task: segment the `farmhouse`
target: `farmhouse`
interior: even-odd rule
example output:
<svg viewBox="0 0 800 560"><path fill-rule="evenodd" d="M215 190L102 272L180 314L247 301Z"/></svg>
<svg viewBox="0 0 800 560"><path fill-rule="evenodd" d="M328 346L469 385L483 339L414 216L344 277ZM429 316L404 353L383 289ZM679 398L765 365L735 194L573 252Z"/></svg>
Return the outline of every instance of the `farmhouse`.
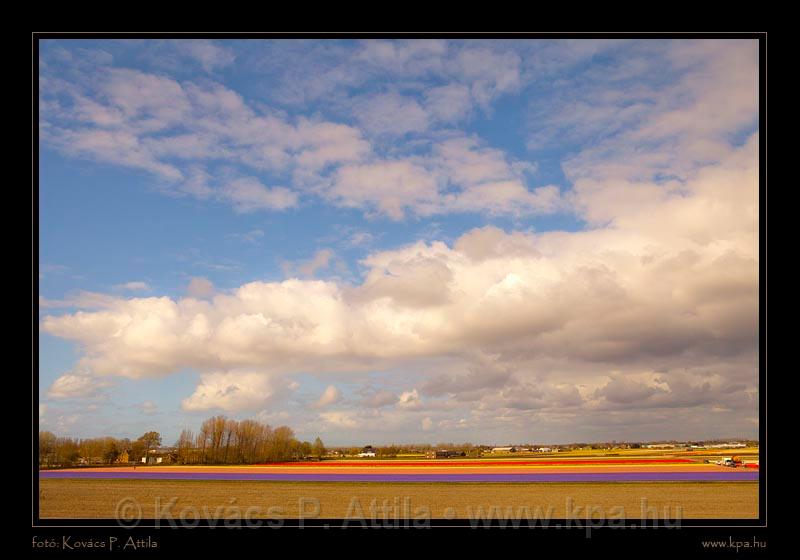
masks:
<svg viewBox="0 0 800 560"><path fill-rule="evenodd" d="M370 445L366 445L358 455L358 457L376 457L376 453L375 449Z"/></svg>
<svg viewBox="0 0 800 560"><path fill-rule="evenodd" d="M167 464L174 463L178 457L174 448L160 448L158 449L151 449L147 454L141 458L141 463L151 465L158 464Z"/></svg>

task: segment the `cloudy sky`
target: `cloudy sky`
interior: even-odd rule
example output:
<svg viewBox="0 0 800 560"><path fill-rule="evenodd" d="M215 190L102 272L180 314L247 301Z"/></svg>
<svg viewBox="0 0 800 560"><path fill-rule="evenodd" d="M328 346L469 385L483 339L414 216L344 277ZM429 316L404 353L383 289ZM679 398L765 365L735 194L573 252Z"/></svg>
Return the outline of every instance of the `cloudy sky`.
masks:
<svg viewBox="0 0 800 560"><path fill-rule="evenodd" d="M327 444L465 441L495 443L757 436L758 428L758 45L756 41L595 41L591 40L359 41L46 40L40 43L39 383L41 428L65 435L134 437L156 428L170 444L181 431L216 413L292 426L303 439L320 434Z"/></svg>

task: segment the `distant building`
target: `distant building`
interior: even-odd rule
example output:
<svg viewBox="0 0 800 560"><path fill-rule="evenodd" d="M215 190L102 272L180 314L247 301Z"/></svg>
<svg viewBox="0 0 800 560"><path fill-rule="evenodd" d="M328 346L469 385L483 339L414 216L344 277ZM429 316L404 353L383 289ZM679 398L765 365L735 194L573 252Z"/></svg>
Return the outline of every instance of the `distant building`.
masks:
<svg viewBox="0 0 800 560"><path fill-rule="evenodd" d="M376 452L374 448L370 445L367 446L366 445L358 455L358 457L376 457Z"/></svg>
<svg viewBox="0 0 800 560"><path fill-rule="evenodd" d="M536 451L540 453L549 453L553 451L553 449L549 447L541 447L536 450Z"/></svg>
<svg viewBox="0 0 800 560"><path fill-rule="evenodd" d="M426 453L426 458L434 458L438 459L443 458L462 457L466 457L466 452L453 450L439 449L441 450L431 450Z"/></svg>
<svg viewBox="0 0 800 560"><path fill-rule="evenodd" d="M740 448L744 448L748 446L744 443L736 442L730 442L728 443L722 443L710 444L706 445L707 448L712 449L721 449Z"/></svg>
<svg viewBox="0 0 800 560"><path fill-rule="evenodd" d="M491 449L492 454L493 453L516 453L517 451L518 450L514 447L495 447Z"/></svg>
<svg viewBox="0 0 800 560"><path fill-rule="evenodd" d="M146 456L142 457L141 462L144 464L152 465L159 464L167 464L174 463L177 459L177 454L175 448L171 448L166 448L150 449Z"/></svg>

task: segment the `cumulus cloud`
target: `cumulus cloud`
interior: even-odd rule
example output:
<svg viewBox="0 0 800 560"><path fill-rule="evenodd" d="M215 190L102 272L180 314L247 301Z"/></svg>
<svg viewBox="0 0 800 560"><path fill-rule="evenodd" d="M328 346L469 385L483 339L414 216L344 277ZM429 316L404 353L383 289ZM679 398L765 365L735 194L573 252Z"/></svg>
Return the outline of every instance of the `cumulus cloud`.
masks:
<svg viewBox="0 0 800 560"><path fill-rule="evenodd" d="M605 385L594 393L596 397L601 397L612 403L618 404L641 403L656 394L666 392L663 387L635 381L636 380L619 377L614 377Z"/></svg>
<svg viewBox="0 0 800 560"><path fill-rule="evenodd" d="M290 280L278 283L253 282L209 302L163 298L114 299L103 312L44 317L44 330L79 341L88 349L87 364L119 363L118 371L134 371L126 357L144 365L150 355L153 364L144 371L170 370L188 352L195 360L276 365L282 355L299 359L339 356L383 357L446 353L475 343L494 350L544 351L591 361L613 361L627 356L676 354L702 346L712 353L735 353L740 342L754 343L757 303L757 193L750 187L756 182L755 142L732 154L731 159L699 178L692 195L677 194L666 201L672 216L669 229L660 220L621 216L618 223L635 223L633 231L619 226L578 233L508 234L491 227L470 231L450 246L437 242L375 253L363 262L369 269L362 284L350 288L333 282ZM694 214L704 200L736 198L753 210L744 213L725 210L701 216ZM711 245L698 231L704 227L728 233ZM560 346L555 336L573 342Z"/></svg>
<svg viewBox="0 0 800 560"><path fill-rule="evenodd" d="M484 395L487 389L499 389L504 387L512 381L513 372L507 368L499 367L488 360L484 359L468 368L467 372L463 374L439 374L432 377L422 385L422 390L424 394L436 397L445 395L456 396L460 399L467 400L472 396L479 398Z"/></svg>
<svg viewBox="0 0 800 560"><path fill-rule="evenodd" d="M347 430L351 429L355 429L359 427L359 422L353 413L339 411L323 412L319 416L327 427L337 429L343 429Z"/></svg>
<svg viewBox="0 0 800 560"><path fill-rule="evenodd" d="M44 316L41 329L50 334L78 342L84 350L79 366L96 375L137 377L163 375L188 367L206 370L253 368L273 374L306 371L347 371L413 361L426 357L462 357L469 362L476 351L484 352L496 366L479 363L470 370L432 376L419 385L423 394L489 402L510 411L543 409L548 401L566 407L594 401L625 408L634 402L660 406L691 406L691 392L712 400L715 387L755 386L758 312L758 249L757 140L753 138L718 164L698 174L679 191L660 193L642 218L642 206L619 205L612 225L583 232L509 233L490 226L469 231L452 244L420 242L393 250L375 252L362 262L366 269L363 281L352 286L331 281L289 279L282 282L253 282L206 300L108 297L100 310ZM245 394L260 402L269 394L269 386L256 383L263 375L252 373L242 391L223 374L209 372L184 406L195 410L218 401L223 409L252 403ZM666 384L629 385L634 381L608 381L614 370L626 370L622 377L644 371L661 371ZM702 370L679 382L676 371L702 366L728 377L726 383L715 381L705 389ZM407 389L397 400L398 407L413 410L423 402L416 389ZM753 403L744 396L729 400L745 408ZM587 386L578 393L563 386Z"/></svg>
<svg viewBox="0 0 800 560"><path fill-rule="evenodd" d="M203 411L217 409L225 411L256 410L265 406L275 392L269 377L257 372L229 371L202 374L199 384L192 395L182 401L181 407L187 411Z"/></svg>
<svg viewBox="0 0 800 560"><path fill-rule="evenodd" d="M399 396L397 404L398 407L404 409L413 409L420 408L422 405L419 395L418 391L415 389L411 389L413 390L403 392Z"/></svg>
<svg viewBox="0 0 800 560"><path fill-rule="evenodd" d="M210 296L214 293L214 286L211 281L204 277L193 277L190 281L186 289L187 295L194 298L206 298Z"/></svg>
<svg viewBox="0 0 800 560"><path fill-rule="evenodd" d="M461 211L518 217L566 210L588 225L582 231L509 231L491 226L473 228L449 243L433 239L369 252L361 261L363 275L351 282L310 278L329 261L318 252L300 277L278 282L250 282L224 293L190 288L187 298L114 296L84 293L61 301L41 299L43 309L77 308L43 317L42 331L80 344L81 356L76 371L89 371L94 378L163 376L192 367L202 373L199 387L184 403L186 410L263 408L281 377L301 372L394 372L392 390L364 392L355 409L320 412L313 421L333 430L376 425L402 433L408 430L502 430L527 437L560 433L607 434L681 437L703 427L716 432L750 423L757 413L759 248L757 51L752 44L689 42L650 46L663 64L642 65L641 61L568 76L553 84L560 94L546 107L533 97L529 146L534 156L557 147L572 154L562 163L570 188L531 184L538 170L534 161L514 158L470 135L432 135L420 149L388 153L372 146L355 127L319 120L290 119L268 108L251 106L237 93L216 84L196 84L136 71L103 73L95 92L44 78L46 108L42 137L64 153L146 170L196 198L225 201L241 211L288 208L309 197L396 220ZM367 102L361 118L378 135L417 133L470 117L475 103L485 112L494 98L518 90L535 72L548 76L552 65L574 64L603 49L595 43L570 44L556 52L546 46L524 58L508 51L459 44L374 41L358 46L357 57L368 70L417 79L442 71L448 77L420 95L381 92L367 99L413 117L400 125L371 118ZM205 164L227 157L255 171L238 176L206 172ZM255 177L261 172L287 177L287 193ZM642 67L655 74L668 69L670 79L641 80ZM60 392L80 392L83 381L67 380ZM72 100L75 108L65 112L62 95ZM192 130L172 131L188 121Z"/></svg>
<svg viewBox="0 0 800 560"><path fill-rule="evenodd" d="M341 397L341 392L333 385L329 385L325 390L318 400L316 404L319 407L323 407L331 405L336 403L340 401Z"/></svg>

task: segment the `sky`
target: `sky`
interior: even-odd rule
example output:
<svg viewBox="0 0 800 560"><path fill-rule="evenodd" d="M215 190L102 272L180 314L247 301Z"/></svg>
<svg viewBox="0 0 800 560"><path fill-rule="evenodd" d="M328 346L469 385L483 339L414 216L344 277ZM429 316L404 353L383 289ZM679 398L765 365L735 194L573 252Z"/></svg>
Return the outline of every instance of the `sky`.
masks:
<svg viewBox="0 0 800 560"><path fill-rule="evenodd" d="M39 428L74 437L137 437L151 428L161 432L167 445L214 414L288 425L304 440L320 436L327 445L463 442L494 444L757 437L759 324L758 43L754 40L72 40L39 41Z"/></svg>

